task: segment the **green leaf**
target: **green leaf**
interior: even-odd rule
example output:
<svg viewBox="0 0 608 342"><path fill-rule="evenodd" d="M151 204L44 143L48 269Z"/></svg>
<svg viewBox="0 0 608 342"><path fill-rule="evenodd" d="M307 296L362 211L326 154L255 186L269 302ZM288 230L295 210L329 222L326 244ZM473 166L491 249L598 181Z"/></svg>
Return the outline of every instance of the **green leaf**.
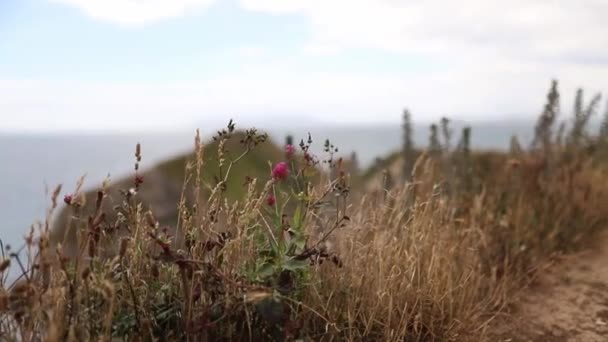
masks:
<svg viewBox="0 0 608 342"><path fill-rule="evenodd" d="M290 240L288 248L287 255L292 256L297 253L301 252L305 248L306 242L307 239L305 235L300 232L296 231L291 231L290 229L290 232L292 232L291 240Z"/></svg>
<svg viewBox="0 0 608 342"><path fill-rule="evenodd" d="M306 238L305 236L301 234L297 234L292 241L292 242L296 247L298 252L304 249L306 244Z"/></svg>
<svg viewBox="0 0 608 342"><path fill-rule="evenodd" d="M270 263L266 262L267 263L262 264L258 271L257 270L258 277L263 278L261 279L267 278L273 275L274 273L274 265Z"/></svg>
<svg viewBox="0 0 608 342"><path fill-rule="evenodd" d="M300 231L303 219L302 214L301 205L298 205L295 211L293 218L292 229L293 229L299 232Z"/></svg>
<svg viewBox="0 0 608 342"><path fill-rule="evenodd" d="M279 246L278 244L272 236L268 232L268 238L270 245L271 251L274 257L275 256L280 254Z"/></svg>
<svg viewBox="0 0 608 342"><path fill-rule="evenodd" d="M302 270L306 269L309 265L309 264L307 260L299 260L292 258L290 258L284 263L283 268L287 270L293 271Z"/></svg>

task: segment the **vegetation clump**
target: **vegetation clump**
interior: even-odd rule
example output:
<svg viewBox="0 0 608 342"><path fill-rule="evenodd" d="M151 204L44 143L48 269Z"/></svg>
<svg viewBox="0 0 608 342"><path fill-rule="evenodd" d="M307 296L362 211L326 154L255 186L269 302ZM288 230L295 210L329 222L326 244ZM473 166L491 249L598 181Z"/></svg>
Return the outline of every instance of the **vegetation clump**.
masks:
<svg viewBox="0 0 608 342"><path fill-rule="evenodd" d="M553 130L559 113L559 94L554 81L536 128L534 143L525 150L514 137L509 153L471 151L471 128L465 128L457 145L451 146L452 132L447 119L432 125L428 152L413 149L411 115L405 111L403 150L359 177L355 188L350 178L358 168L355 155L349 167L329 140L324 143L326 157L313 155L310 148L314 141L310 135L298 143L289 138L284 148L273 148L266 135L254 129L238 132L232 120L206 147L197 133L192 154L181 160L159 166L181 184L173 214L156 214L154 204L141 195L157 187L153 173L141 172L142 147L136 146L134 174L127 183L104 182L100 189L87 195L82 189L82 182L69 194L56 187L46 221L31 230L22 253L0 245L0 340L47 341L115 340L288 341L302 340L393 341L477 340L483 336L488 322L511 303L512 296L550 255L577 248L608 222L603 204L608 201L606 128L595 138L585 128L600 98L596 98L585 108L580 99L565 145ZM382 186L375 190L364 184L385 171ZM253 158L260 150L271 151L266 161ZM12 269L19 277L9 282L7 273ZM63 208L63 214L54 222L54 212Z"/></svg>

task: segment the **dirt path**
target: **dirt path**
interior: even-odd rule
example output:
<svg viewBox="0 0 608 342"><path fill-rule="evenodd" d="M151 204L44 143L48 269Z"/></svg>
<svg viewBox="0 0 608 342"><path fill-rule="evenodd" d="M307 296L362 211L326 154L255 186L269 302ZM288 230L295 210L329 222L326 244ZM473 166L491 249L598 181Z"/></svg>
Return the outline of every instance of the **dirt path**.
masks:
<svg viewBox="0 0 608 342"><path fill-rule="evenodd" d="M492 328L493 332L489 341L517 342L521 341L546 342L569 341L608 341L608 234L598 237L596 245L583 252L562 258L557 264L541 272L537 280L522 295L521 299L510 315Z"/></svg>

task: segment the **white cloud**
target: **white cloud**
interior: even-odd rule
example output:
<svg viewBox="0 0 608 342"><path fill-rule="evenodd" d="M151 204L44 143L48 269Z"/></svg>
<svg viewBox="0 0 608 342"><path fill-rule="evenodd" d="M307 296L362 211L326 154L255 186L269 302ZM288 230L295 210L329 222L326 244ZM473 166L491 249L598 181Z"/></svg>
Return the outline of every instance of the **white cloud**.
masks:
<svg viewBox="0 0 608 342"><path fill-rule="evenodd" d="M296 118L307 117L307 122L362 123L399 122L401 109L406 106L412 110L417 121L435 120L444 115L469 121L498 119L514 114L524 118L534 118L541 110L553 71L545 65L505 64L480 64L475 68L407 75L397 74L386 76L372 73L308 72L278 68L274 65L260 66L212 80L191 82L126 83L117 81L104 83L41 81L0 81L0 112L8 114L12 120L0 120L0 130L48 131L58 129L100 130L164 129L193 127L197 125L207 127L220 125L230 117L264 127L276 124L292 124ZM583 86L589 93L608 89L608 67L584 66L574 65L560 68L560 87L564 100L563 109L568 115L576 87Z"/></svg>
<svg viewBox="0 0 608 342"><path fill-rule="evenodd" d="M182 16L195 9L205 9L211 6L216 0L52 0L50 1L74 7L82 11L87 15L93 18L126 26L141 26L151 22Z"/></svg>
<svg viewBox="0 0 608 342"><path fill-rule="evenodd" d="M236 52L239 57L250 58L255 58L264 56L266 54L266 50L264 47L255 45L244 45L237 48Z"/></svg>
<svg viewBox="0 0 608 342"><path fill-rule="evenodd" d="M185 83L168 82L129 84L120 81L105 83L32 81L0 81L0 112L12 115L10 120L0 121L0 129L50 130L54 127L84 129L164 128L169 124L185 126L198 124L222 122L229 116L264 124L264 115L284 118L287 122L297 115L310 115L312 119L345 123L358 122L399 121L402 107L409 106L418 120L432 120L445 115L466 120L491 119L510 114L533 117L541 110L550 79L559 78L564 99L563 108L568 111L576 87L583 87L589 92L608 91L608 22L603 17L608 11L606 0L512 0L508 2L493 0L410 0L239 0L243 9L279 15L295 14L304 16L310 22L311 36L298 47L301 56L278 57L256 45L236 47L231 51L247 59L231 74L222 74L219 78ZM51 0L76 6L94 17L126 25L137 25L186 13L189 9L209 7L214 0L90 0ZM368 48L379 53L374 60L381 60L383 50L401 53L417 52L441 62L441 67L426 66L415 72L402 72L394 65L382 65L384 73L374 72L375 65L347 72L314 72L314 64L323 61L323 56L338 55L346 61L350 58L347 48ZM302 63L302 55L320 57L313 63ZM393 66L396 72L386 73Z"/></svg>
<svg viewBox="0 0 608 342"><path fill-rule="evenodd" d="M319 57L328 56L334 56L340 53L341 49L336 45L320 44L315 44L314 43L305 45L302 49L303 54L309 56Z"/></svg>
<svg viewBox="0 0 608 342"><path fill-rule="evenodd" d="M311 44L350 47L375 48L396 51L410 51L447 54L456 58L465 58L470 55L486 56L499 55L519 59L549 59L556 57L571 61L600 56L608 58L608 23L605 19L608 8L608 2L601 0L514 0L506 2L501 0L466 0L456 1L434 0L259 0L240 0L244 9L276 14L285 13L299 13L307 17L312 27Z"/></svg>
<svg viewBox="0 0 608 342"><path fill-rule="evenodd" d="M243 9L279 15L293 13L301 14L307 18L311 26L311 36L304 52L334 51L344 47L371 48L407 52L411 51L443 54L458 59L468 59L470 55L479 56L499 55L517 59L558 59L573 63L601 58L608 59L608 23L605 19L608 8L608 0L513 0L506 2L502 0L463 0L457 1L435 0L239 0ZM185 15L195 9L206 9L217 1L231 1L227 0L49 0L54 2L76 7L91 17L128 26L136 26L164 19Z"/></svg>

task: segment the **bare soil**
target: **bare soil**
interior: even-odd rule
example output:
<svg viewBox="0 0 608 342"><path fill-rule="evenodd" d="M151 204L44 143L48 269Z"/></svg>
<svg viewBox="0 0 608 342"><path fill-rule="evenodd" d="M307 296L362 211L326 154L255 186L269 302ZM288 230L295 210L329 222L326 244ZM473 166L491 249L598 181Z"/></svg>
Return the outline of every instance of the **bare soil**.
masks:
<svg viewBox="0 0 608 342"><path fill-rule="evenodd" d="M604 234L599 237L591 248L579 253L560 258L555 264L541 271L538 277L521 296L509 314L496 320L489 328L488 341L515 342L535 342L580 341L585 342L608 341L608 234Z"/></svg>

